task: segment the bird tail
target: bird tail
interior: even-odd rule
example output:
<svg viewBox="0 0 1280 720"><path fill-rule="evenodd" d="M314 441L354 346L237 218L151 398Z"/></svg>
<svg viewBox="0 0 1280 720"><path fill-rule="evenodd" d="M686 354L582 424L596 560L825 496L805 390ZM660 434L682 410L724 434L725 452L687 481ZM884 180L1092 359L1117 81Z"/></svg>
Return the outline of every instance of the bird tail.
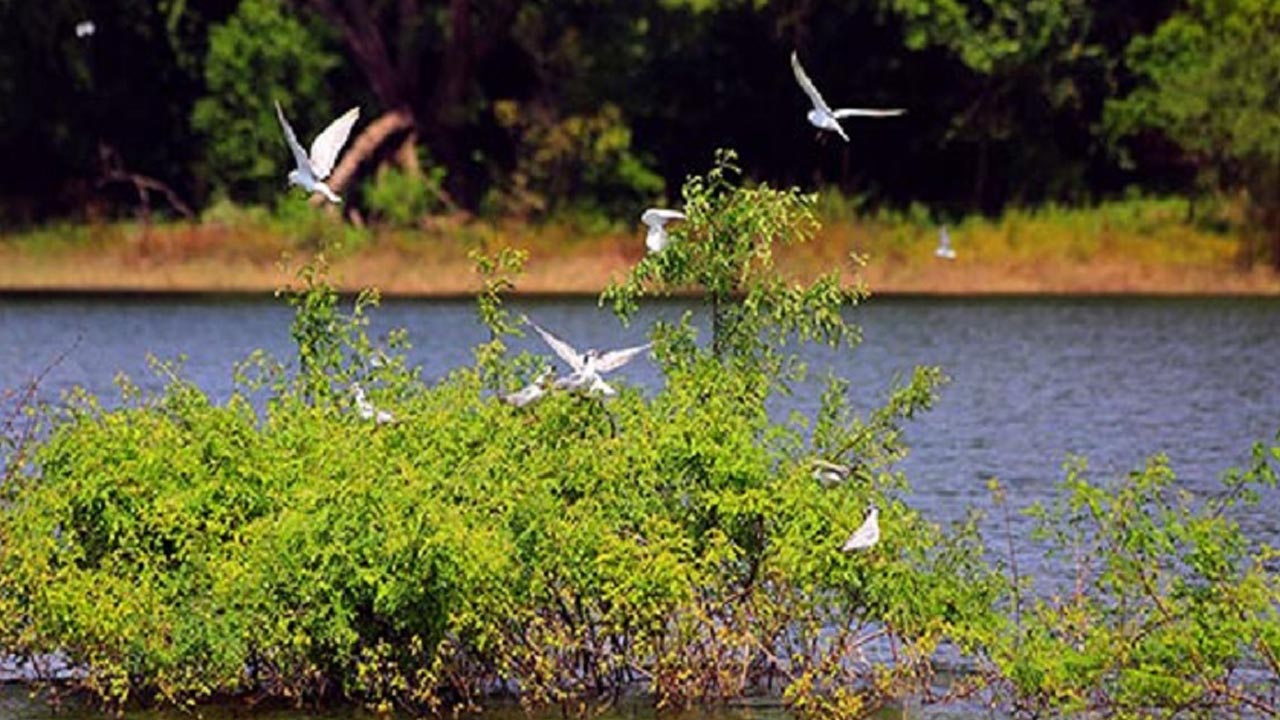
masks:
<svg viewBox="0 0 1280 720"><path fill-rule="evenodd" d="M318 192L323 195L326 199L335 204L341 204L343 199L339 196L323 182L318 182L315 187Z"/></svg>

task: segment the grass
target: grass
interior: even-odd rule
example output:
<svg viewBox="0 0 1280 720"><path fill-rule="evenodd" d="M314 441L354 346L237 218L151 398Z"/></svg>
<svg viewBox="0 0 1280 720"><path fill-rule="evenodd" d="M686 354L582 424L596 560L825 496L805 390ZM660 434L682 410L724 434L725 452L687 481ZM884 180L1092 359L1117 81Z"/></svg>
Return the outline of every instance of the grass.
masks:
<svg viewBox="0 0 1280 720"><path fill-rule="evenodd" d="M299 199L273 211L219 204L206 212L200 224L127 222L54 225L0 237L0 290L264 292L283 286L292 275L291 267L325 247L344 290L374 285L394 295L451 295L472 293L479 287L466 253L476 246L510 245L530 251L530 263L516 290L527 293L596 293L643 254L642 228L567 217L536 223L435 216L418 228L360 228L335 221L334 214L309 207ZM1081 209L1056 206L1009 210L997 218L969 216L949 225L958 257L953 263L934 258L939 223L923 209L865 212L849 199L826 193L818 201L824 227L813 244L781 251L781 266L801 278L841 266L850 281L860 275L876 293L949 294L1021 293L1280 294L1280 276L1265 268L1244 268L1240 262L1245 235L1231 218L1188 223L1188 201L1181 198L1133 198ZM861 269L851 258L851 252L867 261Z"/></svg>

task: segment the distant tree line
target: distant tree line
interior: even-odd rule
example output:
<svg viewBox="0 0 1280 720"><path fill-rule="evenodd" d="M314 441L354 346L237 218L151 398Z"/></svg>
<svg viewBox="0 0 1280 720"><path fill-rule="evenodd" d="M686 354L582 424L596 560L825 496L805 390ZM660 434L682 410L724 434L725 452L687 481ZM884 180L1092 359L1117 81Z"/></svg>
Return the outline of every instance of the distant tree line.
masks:
<svg viewBox="0 0 1280 720"><path fill-rule="evenodd" d="M445 0L0 0L0 148L11 169L0 180L0 215L9 225L68 215L120 213L141 191L128 177L156 180L197 210L220 198L251 204L279 195L289 160L271 106L279 99L306 142L339 112L358 103L364 112L336 182L352 186L383 174L423 180L437 202L470 210L536 215L575 206L629 215L637 203L659 197L720 146L736 147L759 180L836 188L876 204L925 203L943 215L1049 201L1086 202L1135 186L1150 192L1241 192L1260 226L1280 228L1280 4L1270 0L846 0L842 2L714 0ZM849 122L850 144L832 136L816 139L786 58L793 48L833 104L904 106L902 119ZM75 32L86 19L95 25L91 35Z"/></svg>

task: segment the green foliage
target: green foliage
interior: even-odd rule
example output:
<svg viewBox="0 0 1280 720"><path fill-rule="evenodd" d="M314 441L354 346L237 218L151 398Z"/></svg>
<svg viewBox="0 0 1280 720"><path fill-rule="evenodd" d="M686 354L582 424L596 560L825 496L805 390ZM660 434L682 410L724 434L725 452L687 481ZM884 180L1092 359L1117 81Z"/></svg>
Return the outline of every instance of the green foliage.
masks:
<svg viewBox="0 0 1280 720"><path fill-rule="evenodd" d="M1280 99L1274 91L1275 78L1280 76L1280 6L1268 0L1188 0L1180 11L1161 24L1151 35L1136 37L1129 46L1126 60L1140 80L1140 85L1125 97L1107 101L1106 123L1114 140L1149 130L1160 132L1180 147L1219 190L1246 189L1256 222L1280 238L1280 125ZM1280 240L1273 260L1280 266Z"/></svg>
<svg viewBox="0 0 1280 720"><path fill-rule="evenodd" d="M632 148L632 134L617 105L607 103L593 114L575 114L562 118L542 107L505 100L494 104L496 122L513 135L517 146L517 161L506 187L501 189L497 204L508 213L537 215L574 205L596 205L600 208L628 214L646 198L661 194L664 184Z"/></svg>
<svg viewBox="0 0 1280 720"><path fill-rule="evenodd" d="M208 94L197 102L191 116L192 127L206 139L205 167L207 178L214 190L236 200L262 202L276 196L286 188L285 176L293 163L275 113L274 102L279 101L304 146L335 116L326 78L340 61L323 43L323 28L302 23L283 0L241 0L234 14L210 30L208 52L203 66Z"/></svg>
<svg viewBox="0 0 1280 720"><path fill-rule="evenodd" d="M429 214L446 209L441 200L445 175L445 167L427 163L428 170L424 173L386 167L382 168L363 187L363 199L374 218L401 227L413 227Z"/></svg>
<svg viewBox="0 0 1280 720"><path fill-rule="evenodd" d="M1231 518L1231 509L1256 503L1258 489L1276 487L1275 463L1280 462L1280 437L1274 446L1256 445L1250 468L1226 474L1219 494L1199 498L1179 487L1164 458L1156 457L1144 468L1111 485L1088 481L1083 461L1070 462L1061 495L1050 507L1033 507L1038 539L1046 544L1048 557L1069 569L1048 593L1027 604L1016 627L998 637L991 656L1009 691L1012 706L1027 714L1072 713L1099 708L1120 716L1165 715L1212 708L1277 715L1269 686L1280 674L1280 580L1270 568L1277 557L1273 548L1253 544Z"/></svg>
<svg viewBox="0 0 1280 720"><path fill-rule="evenodd" d="M710 307L713 333L711 351L716 358L782 381L796 377L803 368L777 351L792 337L835 345L857 339L856 328L845 321L841 311L864 297L860 288L844 288L837 268L808 285L789 283L774 266L774 245L802 243L811 240L818 226L814 210L816 198L793 189L779 191L764 184L754 187L742 185L734 151L718 150L714 166L705 176L691 176L681 188L687 220L671 225L671 243L662 252L646 256L622 283L611 286L602 296L624 320L633 313L640 298L693 287L701 291ZM689 333L687 322L682 328L659 328L659 333Z"/></svg>

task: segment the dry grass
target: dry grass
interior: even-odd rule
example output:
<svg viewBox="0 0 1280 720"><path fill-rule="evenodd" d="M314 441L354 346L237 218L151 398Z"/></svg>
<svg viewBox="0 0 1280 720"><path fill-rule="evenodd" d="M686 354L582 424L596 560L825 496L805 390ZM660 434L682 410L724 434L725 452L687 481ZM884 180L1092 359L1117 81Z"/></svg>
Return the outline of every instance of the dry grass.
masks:
<svg viewBox="0 0 1280 720"><path fill-rule="evenodd" d="M950 262L933 257L938 230L929 223L898 216L863 218L828 212L826 227L815 243L782 250L780 265L800 277L840 268L850 281L859 274L877 294L1280 294L1280 276L1264 268L1242 269L1237 262L1241 238L1184 223L1185 205L1176 200L1116 203L1090 210L1011 211L998 220L970 219L950 230L959 258ZM201 225L174 224L145 228L128 223L54 228L0 239L0 291L100 291L268 292L288 284L296 267L311 254L304 243L290 242L288 231L268 224L207 222ZM584 232L565 222L533 226L511 222L487 223L444 218L425 230L370 233L338 242L344 249L330 253L336 281L347 290L377 285L385 294L438 296L470 294L479 287L466 253L474 247L509 245L529 250L530 259L517 291L531 294L596 293L642 256L643 244L640 229ZM865 256L868 265L859 269L849 255ZM316 235L313 223L304 232Z"/></svg>

